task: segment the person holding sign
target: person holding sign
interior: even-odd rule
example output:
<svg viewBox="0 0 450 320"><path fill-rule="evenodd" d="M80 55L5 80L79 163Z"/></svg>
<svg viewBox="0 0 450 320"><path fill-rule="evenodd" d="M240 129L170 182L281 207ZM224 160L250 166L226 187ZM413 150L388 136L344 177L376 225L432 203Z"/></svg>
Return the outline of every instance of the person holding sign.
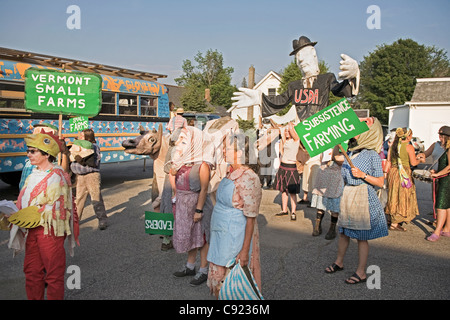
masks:
<svg viewBox="0 0 450 320"><path fill-rule="evenodd" d="M226 176L221 182L217 190L217 197L211 220L211 237L210 246L207 258L210 264L207 284L213 294L218 297L222 282L227 274L227 264L234 259L243 267L248 265L255 279L257 285L261 290L261 275L260 264L259 235L256 219L258 215L262 194L261 184L258 175L258 165L250 165L248 136L231 134L224 139L224 158L230 166Z"/></svg>
<svg viewBox="0 0 450 320"><path fill-rule="evenodd" d="M344 97L350 97L358 93L360 73L358 64L355 60L344 54L341 55L341 71L338 76L345 81L337 82L335 75L331 73L319 74L319 66L315 46L318 42L313 42L305 36L301 36L298 40L293 40L293 50L290 55L295 55L296 62L302 73L302 79L289 83L287 91L281 95L275 96L268 96L254 89L240 88L238 92L234 93L233 102L233 106L237 108L244 108L256 105L261 105L262 118L275 114L291 103L296 106L298 120L301 121L307 118L325 108L329 105L329 96L330 90L335 96Z"/></svg>
<svg viewBox="0 0 450 320"><path fill-rule="evenodd" d="M338 154L338 147L334 147L335 161L342 163L342 174L345 185L340 205L340 210L338 223L340 235L338 245L337 257L334 263L325 269L325 273L334 273L344 269L344 258L351 239L356 239L358 243L358 254L359 260L356 272L344 281L348 284L355 284L367 281L366 268L369 251L368 241L388 235L387 223L383 209L374 187L383 187L384 177L379 154L383 141L383 135L381 125L377 118L367 118L369 130L355 137L349 145L349 158L353 165L342 155Z"/></svg>
<svg viewBox="0 0 450 320"><path fill-rule="evenodd" d="M293 124L289 123L283 130L284 131L281 135L282 140L280 146L281 162L274 181L274 189L281 192L282 202L282 211L275 215L280 216L288 215L288 204L289 198L291 203L291 220L296 220L296 214L295 214L297 202L297 195L300 190L300 179L296 164L297 160L297 154L299 149L300 143L299 137L294 129Z"/></svg>
<svg viewBox="0 0 450 320"><path fill-rule="evenodd" d="M394 140L388 152L388 174L387 178L388 194L388 199L385 210L386 214L390 215L390 222L391 220L390 230L397 231L407 231L401 224L408 223L419 214L415 184L412 177L412 171L410 166L415 166L421 162L426 162L423 158L417 159L415 153L414 148L410 143L412 136L412 130L407 128L397 128Z"/></svg>
<svg viewBox="0 0 450 320"><path fill-rule="evenodd" d="M194 279L190 282L190 286L197 286L207 281L208 265L206 258L209 245L209 228L212 210L212 202L207 193L210 179L210 167L213 163L213 153L208 153L207 142L202 131L194 127L182 128L173 150L173 154L170 161L170 174L175 176L176 197L172 243L177 253L188 253L187 262L183 269L172 274L177 278L194 275ZM198 251L200 251L200 268L196 274L195 270L195 264Z"/></svg>
<svg viewBox="0 0 450 320"><path fill-rule="evenodd" d="M86 163L80 160L81 162L73 161L70 166L73 173L77 174L76 195L76 205L78 212L80 221L84 210L85 202L88 195L90 195L95 214L99 222L98 227L101 231L107 229L107 216L105 207L101 192L101 183L100 166L101 158L100 149L96 143L94 130L90 129L85 129L79 133L79 140L86 140L91 143L86 144L93 148L94 152L94 161L92 166L84 165Z"/></svg>

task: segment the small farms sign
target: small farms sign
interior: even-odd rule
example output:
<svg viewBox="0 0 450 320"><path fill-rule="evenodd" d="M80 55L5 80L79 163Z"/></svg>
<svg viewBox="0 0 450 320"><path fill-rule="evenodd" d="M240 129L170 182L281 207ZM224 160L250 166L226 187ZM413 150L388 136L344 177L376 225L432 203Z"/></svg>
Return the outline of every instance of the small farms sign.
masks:
<svg viewBox="0 0 450 320"><path fill-rule="evenodd" d="M361 122L345 97L296 125L295 129L304 146L311 157L315 156L364 132L370 129L365 122Z"/></svg>
<svg viewBox="0 0 450 320"><path fill-rule="evenodd" d="M55 114L60 114L84 116L95 116L99 113L101 106L101 97L102 79L100 75L96 74L77 72L64 72L46 69L28 68L25 73L25 108L30 111Z"/></svg>
<svg viewBox="0 0 450 320"><path fill-rule="evenodd" d="M78 117L71 118L69 119L70 127L70 132L78 132L89 128L89 118L85 116L80 116Z"/></svg>

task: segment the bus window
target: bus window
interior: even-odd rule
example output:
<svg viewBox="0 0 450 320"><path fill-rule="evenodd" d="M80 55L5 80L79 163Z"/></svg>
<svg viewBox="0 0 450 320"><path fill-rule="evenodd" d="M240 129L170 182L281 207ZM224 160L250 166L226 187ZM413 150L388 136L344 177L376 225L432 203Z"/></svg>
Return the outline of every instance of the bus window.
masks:
<svg viewBox="0 0 450 320"><path fill-rule="evenodd" d="M157 114L157 98L153 97L140 96L141 115L144 116L156 116Z"/></svg>
<svg viewBox="0 0 450 320"><path fill-rule="evenodd" d="M15 109L24 109L24 86L20 85L4 83L0 83L0 108Z"/></svg>
<svg viewBox="0 0 450 320"><path fill-rule="evenodd" d="M119 94L119 115L137 115L137 96L133 95L129 95Z"/></svg>
<svg viewBox="0 0 450 320"><path fill-rule="evenodd" d="M116 94L114 93L106 92L102 92L102 105L100 113L103 114L115 114L115 100Z"/></svg>

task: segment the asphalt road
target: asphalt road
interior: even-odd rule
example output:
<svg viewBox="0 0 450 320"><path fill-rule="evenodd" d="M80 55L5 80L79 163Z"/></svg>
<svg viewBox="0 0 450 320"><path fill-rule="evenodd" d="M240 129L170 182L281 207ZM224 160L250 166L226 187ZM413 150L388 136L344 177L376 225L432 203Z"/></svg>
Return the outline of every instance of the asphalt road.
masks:
<svg viewBox="0 0 450 320"><path fill-rule="evenodd" d="M357 264L357 245L354 240L350 243L343 271L331 275L324 273L324 269L335 260L337 249L337 239L325 241L324 236L329 224L329 216L325 217L323 224L324 234L318 237L311 236L316 211L303 205L297 205L297 221L290 221L288 217L274 217L280 208L280 198L278 192L264 189L260 215L258 219L260 234L262 279L262 293L266 300L446 300L450 297L450 238L442 238L434 244L425 240L431 231L432 212L431 185L417 180L417 191L420 215L407 226L408 232L390 232L389 236L371 241L368 266L373 270L367 283L354 286L345 284L344 280L355 271ZM166 252L160 251L161 241L159 236L146 234L144 228L144 212L150 209L150 196L152 177L151 160L144 169L143 160L130 163L102 165L102 191L109 219L109 227L103 231L98 230L92 207L88 201L80 227L80 247L76 247L74 257L67 256L67 266L78 266L81 273L80 288L66 289L65 300L168 300L207 301L214 300L205 284L195 288L189 285L190 278L174 279L172 273L182 267L186 260L186 254L178 254L173 250ZM7 247L9 232L0 230L0 299L19 300L26 299L23 270L23 252L14 258ZM16 200L18 191L0 181L0 199ZM66 273L67 282L72 273Z"/></svg>

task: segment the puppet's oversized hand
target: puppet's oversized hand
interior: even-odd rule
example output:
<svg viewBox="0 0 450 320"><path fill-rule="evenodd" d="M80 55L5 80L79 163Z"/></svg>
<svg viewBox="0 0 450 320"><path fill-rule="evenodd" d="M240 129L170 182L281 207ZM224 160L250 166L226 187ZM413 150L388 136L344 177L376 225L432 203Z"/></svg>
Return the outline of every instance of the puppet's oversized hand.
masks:
<svg viewBox="0 0 450 320"><path fill-rule="evenodd" d="M254 105L258 105L261 104L261 93L257 90L250 89L246 88L239 88L239 91L234 93L234 97L230 98L235 101L231 105L237 108L246 108Z"/></svg>
<svg viewBox="0 0 450 320"><path fill-rule="evenodd" d="M348 56L344 54L341 54L340 69L342 71L338 74L339 78L343 80L348 79L354 79L358 77L359 71L359 67L357 61Z"/></svg>

